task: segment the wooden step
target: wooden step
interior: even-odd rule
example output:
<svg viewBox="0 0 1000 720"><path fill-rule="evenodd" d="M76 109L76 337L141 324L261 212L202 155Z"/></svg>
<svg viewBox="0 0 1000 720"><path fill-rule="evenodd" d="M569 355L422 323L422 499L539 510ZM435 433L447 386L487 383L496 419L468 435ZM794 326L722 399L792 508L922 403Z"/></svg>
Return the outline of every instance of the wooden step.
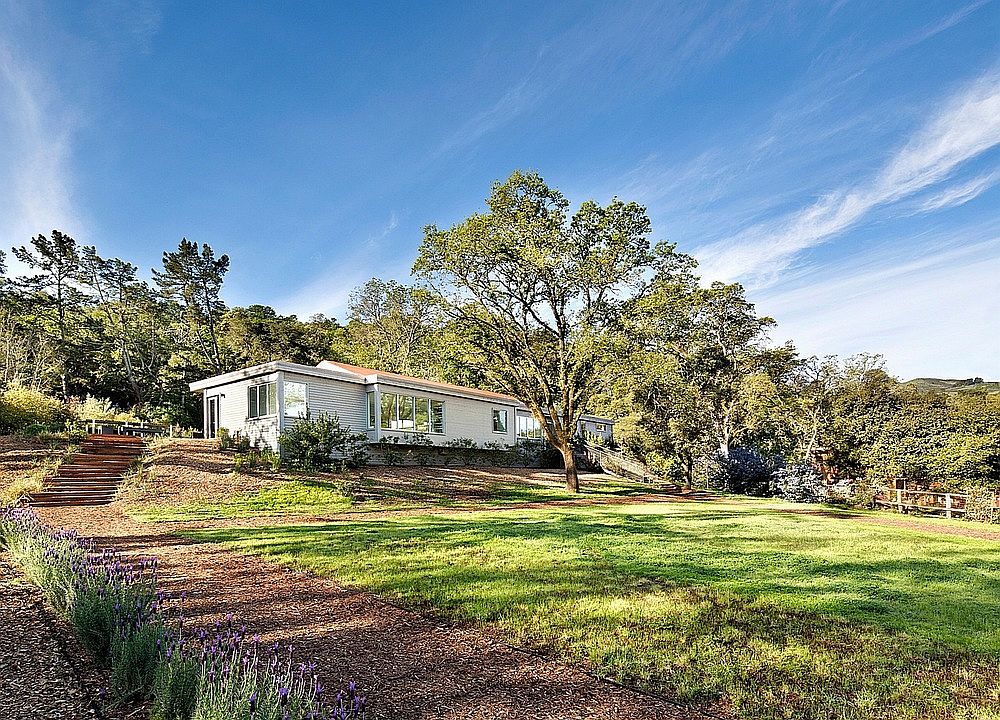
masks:
<svg viewBox="0 0 1000 720"><path fill-rule="evenodd" d="M79 450L58 468L56 475L45 483L43 490L30 496L28 503L34 506L92 506L108 504L114 500L124 475L146 451L145 442L140 438L92 435L82 442Z"/></svg>

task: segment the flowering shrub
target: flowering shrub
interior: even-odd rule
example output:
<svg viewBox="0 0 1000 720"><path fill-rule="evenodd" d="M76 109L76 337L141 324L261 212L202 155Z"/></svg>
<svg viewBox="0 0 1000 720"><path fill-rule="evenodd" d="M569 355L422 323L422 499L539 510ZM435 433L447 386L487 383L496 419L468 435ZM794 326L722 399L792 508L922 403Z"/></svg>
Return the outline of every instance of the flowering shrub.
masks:
<svg viewBox="0 0 1000 720"><path fill-rule="evenodd" d="M291 646L284 650L276 643L264 647L257 636L248 636L246 626L237 624L230 614L209 632L202 630L190 637L183 632L182 624L178 624L169 637L163 653L157 684L161 690L157 695L152 716L157 720L170 720L191 716L206 720L246 717L263 720L318 720L366 717L366 698L357 692L354 682L331 698L333 707L328 710L325 701L326 692L319 680L315 663L294 663ZM197 686L190 681L198 677Z"/></svg>
<svg viewBox="0 0 1000 720"><path fill-rule="evenodd" d="M81 642L100 664L111 667L111 686L117 698L152 697L153 717L159 720L210 720L239 717L267 720L364 720L367 702L353 684L327 700L314 663L294 663L291 646L283 653L276 644L263 649L256 636L248 638L246 628L229 617L209 631L185 632L183 617L171 624L162 591L157 590L157 559L147 557L130 563L114 550L101 550L72 531L54 530L45 526L29 508L0 507L0 542L58 612L69 620Z"/></svg>

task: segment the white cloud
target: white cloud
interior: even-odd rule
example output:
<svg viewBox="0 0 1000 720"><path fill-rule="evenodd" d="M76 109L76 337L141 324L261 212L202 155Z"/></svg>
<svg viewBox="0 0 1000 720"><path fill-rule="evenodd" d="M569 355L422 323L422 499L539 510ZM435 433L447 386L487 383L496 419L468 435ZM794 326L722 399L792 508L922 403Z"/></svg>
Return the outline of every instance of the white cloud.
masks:
<svg viewBox="0 0 1000 720"><path fill-rule="evenodd" d="M0 195L0 243L21 245L38 233L47 233L55 227L75 235L83 231L83 223L73 198L73 179L71 163L71 143L75 122L72 116L62 109L52 88L31 67L16 56L10 47L0 44L0 134L6 141L0 153L0 176L7 190Z"/></svg>
<svg viewBox="0 0 1000 720"><path fill-rule="evenodd" d="M967 203L994 185L1000 177L999 173L989 173L962 184L953 186L924 200L918 207L918 212L930 212L957 206Z"/></svg>
<svg viewBox="0 0 1000 720"><path fill-rule="evenodd" d="M949 247L946 240L935 237L924 243L919 253L912 256L898 246L889 254L855 259L850 266L827 266L793 289L753 292L759 311L779 319L775 339L792 339L803 354L837 354L845 356L865 351L885 354L890 370L904 379L920 376L963 378L981 375L1000 380L1000 335L996 324L1000 313L1000 234L989 239L962 247Z"/></svg>
<svg viewBox="0 0 1000 720"><path fill-rule="evenodd" d="M696 252L704 278L748 278L759 284L764 284L792 263L798 253L827 241L855 225L873 211L941 183L962 163L981 154L1000 143L1000 74L991 73L965 88L946 102L942 110L887 161L879 172L865 182L833 192L808 207L777 219L756 225L734 236L706 245Z"/></svg>

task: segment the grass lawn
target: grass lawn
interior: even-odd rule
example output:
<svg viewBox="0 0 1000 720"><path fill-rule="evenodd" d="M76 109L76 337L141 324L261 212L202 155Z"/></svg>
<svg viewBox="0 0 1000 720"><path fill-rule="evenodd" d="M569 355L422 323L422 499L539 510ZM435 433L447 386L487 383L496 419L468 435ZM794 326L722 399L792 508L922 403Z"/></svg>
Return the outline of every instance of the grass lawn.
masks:
<svg viewBox="0 0 1000 720"><path fill-rule="evenodd" d="M374 520L356 519L305 526L197 530L184 534L278 559L448 619L487 626L511 640L590 667L597 673L685 701L717 701L744 718L942 718L996 720L1000 712L1000 543L886 527L848 519L787 514L757 507L700 503L658 504L423 515Z"/></svg>
<svg viewBox="0 0 1000 720"><path fill-rule="evenodd" d="M259 472L267 481L267 486L255 490L221 494L221 499L209 502L203 501L174 504L144 502L129 508L129 515L143 522L190 521L281 515L333 516L344 512L367 512L442 507L503 505L532 502L552 502L634 496L650 492L650 487L609 476L598 476L586 484L580 494L567 493L560 478L552 474L542 480L499 476L488 470L481 470L481 476L450 493L445 483L418 481L419 472L412 477L387 476L376 471L338 475L331 473L317 478L306 475L287 477Z"/></svg>

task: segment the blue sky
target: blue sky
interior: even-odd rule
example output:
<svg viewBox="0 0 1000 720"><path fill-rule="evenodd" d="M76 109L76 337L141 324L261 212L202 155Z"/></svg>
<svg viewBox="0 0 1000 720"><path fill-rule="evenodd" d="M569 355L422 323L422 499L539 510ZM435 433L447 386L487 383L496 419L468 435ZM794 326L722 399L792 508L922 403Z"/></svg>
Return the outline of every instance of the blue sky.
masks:
<svg viewBox="0 0 1000 720"><path fill-rule="evenodd" d="M370 276L406 279L425 224L448 225L481 208L491 182L518 168L537 170L574 202L618 196L647 204L656 234L698 257L705 279L740 280L760 309L780 321L774 339L793 339L805 354L883 352L892 372L901 376L1000 376L1000 1L895 3L584 3L171 3L118 1L62 3L0 1L0 188L0 240L5 247L56 227L147 270L183 236L209 244L234 259L224 295L231 304L267 303L302 316L321 311L342 319L347 293Z"/></svg>

